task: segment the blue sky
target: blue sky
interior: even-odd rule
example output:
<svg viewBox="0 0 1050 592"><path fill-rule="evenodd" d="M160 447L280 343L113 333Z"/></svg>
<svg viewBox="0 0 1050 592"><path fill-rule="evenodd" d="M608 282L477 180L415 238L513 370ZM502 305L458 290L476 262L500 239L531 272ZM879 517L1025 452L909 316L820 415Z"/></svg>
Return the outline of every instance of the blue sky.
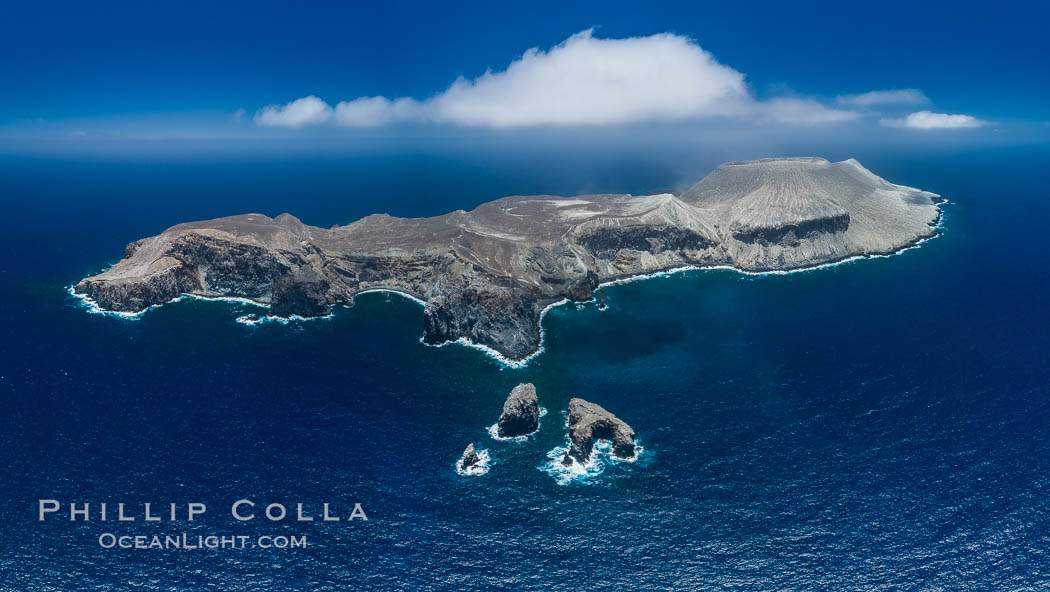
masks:
<svg viewBox="0 0 1050 592"><path fill-rule="evenodd" d="M879 134L927 132L986 135L996 130L1045 137L1050 114L1050 48L1046 28L1050 11L1045 3L912 3L894 3L668 3L652 2L538 3L211 3L179 2L97 3L20 3L7 6L0 27L0 133L9 151L43 137L75 142L89 137L229 138L276 142L283 139L404 138L406 125L422 134L455 135L460 128L518 132L526 128L704 124L722 129L789 126L877 130ZM538 59L522 64L522 54L538 47ZM446 93L460 76L466 86ZM313 96L313 103L287 104ZM488 69L495 78L480 81Z"/></svg>

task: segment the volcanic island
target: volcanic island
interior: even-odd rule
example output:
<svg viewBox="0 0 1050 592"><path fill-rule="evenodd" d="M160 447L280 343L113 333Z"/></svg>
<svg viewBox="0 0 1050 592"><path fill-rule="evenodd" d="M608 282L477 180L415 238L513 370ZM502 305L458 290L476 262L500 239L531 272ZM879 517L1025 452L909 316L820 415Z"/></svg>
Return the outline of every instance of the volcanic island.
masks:
<svg viewBox="0 0 1050 592"><path fill-rule="evenodd" d="M724 164L681 194L664 193L651 195L511 196L436 217L399 218L380 213L328 229L304 224L292 215L247 214L180 224L127 245L123 259L105 271L77 282L71 291L103 311L134 314L185 296L246 299L269 308L269 315L280 318L328 316L336 305L352 306L355 295L374 290L396 291L424 303L422 342L433 345L458 341L488 348L509 363L520 363L542 347L541 315L548 306L565 301L588 302L601 284L683 268L731 267L744 272L792 271L860 257L892 254L936 235L943 201L937 194L887 182L852 159L834 163L822 158L773 158Z"/></svg>

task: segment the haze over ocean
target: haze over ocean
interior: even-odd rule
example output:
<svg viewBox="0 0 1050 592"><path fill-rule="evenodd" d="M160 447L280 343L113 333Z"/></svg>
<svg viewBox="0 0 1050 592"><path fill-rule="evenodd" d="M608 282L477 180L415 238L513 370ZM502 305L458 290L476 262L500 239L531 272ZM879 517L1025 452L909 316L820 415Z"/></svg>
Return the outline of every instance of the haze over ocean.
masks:
<svg viewBox="0 0 1050 592"><path fill-rule="evenodd" d="M0 541L3 589L287 589L568 588L701 589L745 585L763 588L1023 589L1047 584L1048 397L1047 269L1034 254L1047 252L1046 146L959 151L837 153L830 147L791 152L858 158L876 174L948 197L943 235L901 255L782 276L747 276L728 271L690 272L607 289L608 311L573 305L555 308L545 318L546 351L521 371L504 368L474 349L420 345L422 311L415 303L382 294L366 295L328 321L246 327L234 321L251 306L183 300L129 321L88 314L64 290L77 279L119 258L125 243L180 221L248 211L290 212L324 227L379 210L405 215L435 214L512 193L640 192L697 180L706 172L655 166L645 157L574 156L570 167L554 153L532 159L458 158L429 154L220 162L102 161L8 158L0 171L0 192L7 197L3 240L0 381L6 408L0 420L0 462L8 474L0 501L9 511ZM101 525L35 520L38 497L142 503L201 499L215 504L208 522L135 524L135 532L306 533L310 547L285 553L106 551L96 545ZM586 483L561 484L539 468L564 440L563 411L573 395L596 400L634 426L646 451L635 464L611 464ZM283 526L222 520L227 504L246 495L260 502L362 502L369 522ZM487 434L512 386L534 381L547 414L538 435L523 443L494 442ZM452 465L471 440L490 451L496 463L484 477L460 477ZM713 166L723 155L697 152L673 162Z"/></svg>

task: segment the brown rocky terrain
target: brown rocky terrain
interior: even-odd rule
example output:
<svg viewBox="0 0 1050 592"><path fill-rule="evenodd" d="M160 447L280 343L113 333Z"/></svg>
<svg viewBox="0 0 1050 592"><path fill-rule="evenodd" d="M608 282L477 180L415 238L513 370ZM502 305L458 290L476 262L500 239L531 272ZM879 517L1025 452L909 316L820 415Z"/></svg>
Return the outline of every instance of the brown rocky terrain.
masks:
<svg viewBox="0 0 1050 592"><path fill-rule="evenodd" d="M462 339L491 348L511 360L524 359L541 346L540 315L544 306L562 300L587 301L599 283L686 266L730 266L747 271L796 270L858 256L892 253L933 235L940 215L938 195L886 182L853 160L834 163L816 157L727 163L678 196L667 193L651 195L515 196L498 199L473 209L429 218L396 218L381 213L327 229L303 224L295 216L250 214L176 225L158 235L129 243L123 260L100 274L81 280L73 289L106 311L137 312L184 295L245 298L270 307L272 316L326 316L335 305L352 305L355 294L374 289L396 290L425 302L422 340L431 345Z"/></svg>

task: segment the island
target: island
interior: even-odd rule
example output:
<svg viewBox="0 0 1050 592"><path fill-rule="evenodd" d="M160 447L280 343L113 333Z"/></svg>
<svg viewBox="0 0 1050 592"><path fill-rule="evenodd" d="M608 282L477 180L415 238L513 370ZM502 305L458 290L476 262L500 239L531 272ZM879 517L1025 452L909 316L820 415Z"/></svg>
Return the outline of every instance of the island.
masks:
<svg viewBox="0 0 1050 592"><path fill-rule="evenodd" d="M635 458L636 454L635 432L629 425L599 405L574 397L569 403L567 426L569 430L570 445L561 462L567 467L577 463L584 465L590 462L596 441L605 440L611 443L611 456L622 460Z"/></svg>
<svg viewBox="0 0 1050 592"><path fill-rule="evenodd" d="M503 410L496 425L496 436L506 439L526 436L539 429L539 420L541 415L535 386L531 383L522 383L513 389L504 404Z"/></svg>
<svg viewBox="0 0 1050 592"><path fill-rule="evenodd" d="M482 454L479 454L475 447L474 443L470 443L464 451L456 466L459 473L465 475L483 474L480 470L485 468L487 463Z"/></svg>
<svg viewBox="0 0 1050 592"><path fill-rule="evenodd" d="M542 313L555 302L591 300L593 290L604 283L681 268L729 267L750 272L796 270L858 257L893 254L936 234L942 200L936 194L887 182L852 159L833 163L821 158L776 158L723 164L681 195L666 193L650 195L511 196L432 218L403 218L374 214L344 226L325 228L307 225L291 215L246 214L173 226L158 235L129 243L122 260L99 274L81 280L71 290L104 311L136 313L185 295L247 299L267 307L275 318L328 316L336 305L352 306L355 295L374 290L392 290L424 302L422 342L435 345L458 341L488 348L510 363L523 361L542 347Z"/></svg>

